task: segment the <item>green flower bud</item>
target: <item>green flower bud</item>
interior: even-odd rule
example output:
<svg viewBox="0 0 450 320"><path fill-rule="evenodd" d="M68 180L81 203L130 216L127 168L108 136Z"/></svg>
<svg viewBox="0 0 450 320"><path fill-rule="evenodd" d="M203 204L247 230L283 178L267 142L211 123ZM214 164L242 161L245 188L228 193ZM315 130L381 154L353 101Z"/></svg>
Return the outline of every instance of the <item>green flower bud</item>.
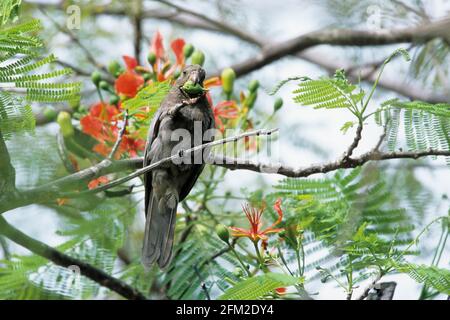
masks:
<svg viewBox="0 0 450 320"><path fill-rule="evenodd" d="M283 104L283 99L279 97L275 100L274 105L274 112L277 112L280 108L281 110L281 108Z"/></svg>
<svg viewBox="0 0 450 320"><path fill-rule="evenodd" d="M229 243L229 239L230 235L228 228L222 224L217 224L215 228L216 233L220 239L226 243Z"/></svg>
<svg viewBox="0 0 450 320"><path fill-rule="evenodd" d="M146 80L146 82L150 80L153 77L151 73L144 73L143 76L145 82Z"/></svg>
<svg viewBox="0 0 450 320"><path fill-rule="evenodd" d="M94 71L91 75L91 79L94 84L98 87L99 84L101 80L101 75L98 71Z"/></svg>
<svg viewBox="0 0 450 320"><path fill-rule="evenodd" d="M192 53L191 62L192 64L196 64L202 66L203 66L205 60L205 56L204 56L203 52L197 49Z"/></svg>
<svg viewBox="0 0 450 320"><path fill-rule="evenodd" d="M259 81L255 79L256 80L253 80L249 83L248 88L250 92L255 92L259 87Z"/></svg>
<svg viewBox="0 0 450 320"><path fill-rule="evenodd" d="M58 114L55 108L49 106L45 108L43 113L45 118L50 121L54 121L57 117Z"/></svg>
<svg viewBox="0 0 450 320"><path fill-rule="evenodd" d="M180 70L176 70L173 76L174 79L178 79L178 78L181 74Z"/></svg>
<svg viewBox="0 0 450 320"><path fill-rule="evenodd" d="M234 82L236 75L233 69L231 68L226 68L222 71L221 76L221 78L223 91L227 94L231 94L233 90Z"/></svg>
<svg viewBox="0 0 450 320"><path fill-rule="evenodd" d="M112 95L110 98L110 104L115 105L117 105L119 103L120 99L117 95Z"/></svg>
<svg viewBox="0 0 450 320"><path fill-rule="evenodd" d="M117 60L114 60L110 62L108 66L108 70L112 75L116 76L116 74L120 74L122 70L122 68L120 64Z"/></svg>
<svg viewBox="0 0 450 320"><path fill-rule="evenodd" d="M59 125L64 138L68 138L73 136L74 134L74 128L71 121L71 116L68 112L62 111L58 114L57 118L57 122Z"/></svg>
<svg viewBox="0 0 450 320"><path fill-rule="evenodd" d="M252 109L254 105L257 98L257 91L253 91L255 92L251 92L248 97L247 97L245 101L245 105L250 109Z"/></svg>
<svg viewBox="0 0 450 320"><path fill-rule="evenodd" d="M109 84L108 83L108 82L102 80L101 82L100 80L99 87L103 90L108 91L110 88Z"/></svg>
<svg viewBox="0 0 450 320"><path fill-rule="evenodd" d="M194 46L191 44L185 44L183 48L183 53L185 58L187 59L193 54L194 50Z"/></svg>
<svg viewBox="0 0 450 320"><path fill-rule="evenodd" d="M157 58L155 53L154 52L150 52L147 57L148 62L152 65L155 64Z"/></svg>

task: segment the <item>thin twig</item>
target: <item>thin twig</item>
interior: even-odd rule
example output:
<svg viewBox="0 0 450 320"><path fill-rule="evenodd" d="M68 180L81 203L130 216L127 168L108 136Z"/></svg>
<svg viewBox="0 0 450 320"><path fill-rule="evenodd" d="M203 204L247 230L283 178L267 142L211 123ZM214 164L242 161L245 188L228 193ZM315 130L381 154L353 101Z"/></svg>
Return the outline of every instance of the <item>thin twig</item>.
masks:
<svg viewBox="0 0 450 320"><path fill-rule="evenodd" d="M124 134L125 134L128 121L128 110L126 109L125 108L123 122L123 126L120 131L118 135L117 139L108 157L109 160L113 159L115 155L118 150L121 143L123 139Z"/></svg>

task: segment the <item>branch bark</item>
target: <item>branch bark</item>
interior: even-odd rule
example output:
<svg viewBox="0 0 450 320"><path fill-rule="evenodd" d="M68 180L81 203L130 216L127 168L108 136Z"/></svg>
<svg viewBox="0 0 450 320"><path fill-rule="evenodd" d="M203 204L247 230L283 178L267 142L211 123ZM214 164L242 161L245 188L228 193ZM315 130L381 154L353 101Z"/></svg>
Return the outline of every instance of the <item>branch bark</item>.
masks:
<svg viewBox="0 0 450 320"><path fill-rule="evenodd" d="M45 244L30 237L11 225L0 215L0 233L2 234L14 242L26 248L32 252L47 259L60 266L65 267L73 266L75 265L79 267L81 274L89 278L99 284L111 290L128 299L137 300L145 300L146 298L142 293L120 280L111 276L103 271L83 261L73 258Z"/></svg>

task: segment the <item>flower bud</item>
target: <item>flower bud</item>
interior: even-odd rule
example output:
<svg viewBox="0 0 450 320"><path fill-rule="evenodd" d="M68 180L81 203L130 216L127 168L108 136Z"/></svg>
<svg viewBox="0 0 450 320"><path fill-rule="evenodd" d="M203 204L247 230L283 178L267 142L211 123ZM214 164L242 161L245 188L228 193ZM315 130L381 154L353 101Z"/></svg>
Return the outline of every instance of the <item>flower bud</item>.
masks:
<svg viewBox="0 0 450 320"><path fill-rule="evenodd" d="M236 77L236 75L233 69L231 68L226 68L222 71L221 75L221 79L223 90L228 95L232 93L234 84L234 81Z"/></svg>
<svg viewBox="0 0 450 320"><path fill-rule="evenodd" d="M202 66L203 66L205 59L204 53L201 51L197 49L192 53L191 62L192 64L196 64Z"/></svg>
<svg viewBox="0 0 450 320"><path fill-rule="evenodd" d="M216 233L220 239L226 243L229 243L229 236L230 236L228 228L222 224L217 224L215 228Z"/></svg>
<svg viewBox="0 0 450 320"><path fill-rule="evenodd" d="M58 114L54 107L48 106L44 109L44 111L43 113L45 118L50 121L54 121L57 117Z"/></svg>
<svg viewBox="0 0 450 320"><path fill-rule="evenodd" d="M155 64L157 58L155 53L154 52L150 52L147 57L148 62L152 65Z"/></svg>
<svg viewBox="0 0 450 320"><path fill-rule="evenodd" d="M250 92L255 92L259 87L259 81L255 79L256 80L253 80L249 83L248 88Z"/></svg>
<svg viewBox="0 0 450 320"><path fill-rule="evenodd" d="M100 81L99 85L100 89L107 91L109 91L110 87L108 83L108 82L101 80L103 81Z"/></svg>
<svg viewBox="0 0 450 320"><path fill-rule="evenodd" d="M62 111L58 114L57 119L57 123L59 124L63 137L66 138L72 137L74 134L74 128L71 121L71 116L68 112Z"/></svg>
<svg viewBox="0 0 450 320"><path fill-rule="evenodd" d="M120 99L117 95L113 95L110 97L110 101L109 101L111 105L117 105L119 103Z"/></svg>
<svg viewBox="0 0 450 320"><path fill-rule="evenodd" d="M101 80L101 75L98 71L94 71L91 75L91 79L94 84L98 87L99 84Z"/></svg>
<svg viewBox="0 0 450 320"><path fill-rule="evenodd" d="M183 50L184 57L187 59L188 58L193 54L194 50L194 48L192 44L188 44L188 43L184 45Z"/></svg>
<svg viewBox="0 0 450 320"><path fill-rule="evenodd" d="M248 109L252 109L254 105L257 98L257 92L255 91L253 92L251 92L247 98L246 97L245 104L248 108Z"/></svg>
<svg viewBox="0 0 450 320"><path fill-rule="evenodd" d="M116 74L120 74L122 68L120 64L117 60L114 60L110 62L108 66L108 71L114 76L116 76Z"/></svg>
<svg viewBox="0 0 450 320"><path fill-rule="evenodd" d="M283 104L283 102L282 98L279 97L275 100L274 105L274 112L277 112L280 108L281 110L281 108Z"/></svg>

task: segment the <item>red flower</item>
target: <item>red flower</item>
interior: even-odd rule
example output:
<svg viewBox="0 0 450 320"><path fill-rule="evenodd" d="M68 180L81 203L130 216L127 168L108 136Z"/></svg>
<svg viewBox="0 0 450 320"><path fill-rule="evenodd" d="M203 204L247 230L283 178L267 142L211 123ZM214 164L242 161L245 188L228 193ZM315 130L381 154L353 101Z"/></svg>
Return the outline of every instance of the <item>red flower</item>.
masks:
<svg viewBox="0 0 450 320"><path fill-rule="evenodd" d="M284 287L279 287L281 288L276 288L275 291L280 295L284 295L286 293L287 289Z"/></svg>
<svg viewBox="0 0 450 320"><path fill-rule="evenodd" d="M204 81L204 87L207 89L216 86L221 86L222 84L220 77L215 76Z"/></svg>
<svg viewBox="0 0 450 320"><path fill-rule="evenodd" d="M125 55L124 54L123 59L124 61L128 71L133 71L138 65L138 64L137 60L133 57Z"/></svg>
<svg viewBox="0 0 450 320"><path fill-rule="evenodd" d="M265 208L259 208L251 207L247 203L243 208L244 213L245 213L250 224L250 228L248 230L246 229L234 227L229 227L232 231L232 236L237 237L247 237L254 242L258 242L260 240L267 241L268 237L267 235L271 233L275 233L279 232L283 230L282 228L273 228L281 222L283 215L281 208L281 199L278 199L275 203L273 208L277 212L278 216L277 221L267 228L263 230L261 228L262 224L261 219L264 209Z"/></svg>
<svg viewBox="0 0 450 320"><path fill-rule="evenodd" d="M238 116L239 108L234 101L223 101L214 106L210 95L207 92L206 96L210 105L212 106L214 116L217 129L218 128L223 134L225 127L223 121L227 119L236 119Z"/></svg>
<svg viewBox="0 0 450 320"><path fill-rule="evenodd" d="M135 73L130 71L127 71L123 73L116 79L115 85L115 89L117 93L126 95L126 96L130 97L134 97L137 93L139 88L144 84L144 80L143 77Z"/></svg>
<svg viewBox="0 0 450 320"><path fill-rule="evenodd" d="M114 140L114 134L112 124L119 112L116 107L99 102L91 107L89 114L80 119L80 122L83 132L93 137L102 142Z"/></svg>
<svg viewBox="0 0 450 320"><path fill-rule="evenodd" d="M176 64L179 65L183 65L184 63L184 59L183 48L185 44L185 42L183 39L179 38L171 42L171 47L175 55L176 59Z"/></svg>
<svg viewBox="0 0 450 320"><path fill-rule="evenodd" d="M109 180L106 176L102 176L96 179L91 180L88 185L88 188L91 189L97 188L100 185L105 184L109 182Z"/></svg>
<svg viewBox="0 0 450 320"><path fill-rule="evenodd" d="M158 31L156 31L152 39L151 47L151 51L155 53L157 59L156 63L158 63L160 59L162 59L164 56L165 52L163 44L163 38L160 32Z"/></svg>

